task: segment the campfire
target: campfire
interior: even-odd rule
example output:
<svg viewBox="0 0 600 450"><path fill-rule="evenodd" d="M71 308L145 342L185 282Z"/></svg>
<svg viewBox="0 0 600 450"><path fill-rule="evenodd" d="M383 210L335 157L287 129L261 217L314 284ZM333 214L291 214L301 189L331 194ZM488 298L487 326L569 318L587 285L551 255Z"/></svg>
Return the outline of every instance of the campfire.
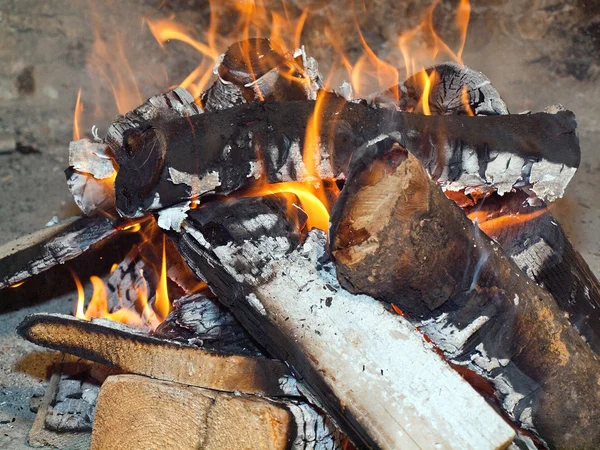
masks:
<svg viewBox="0 0 600 450"><path fill-rule="evenodd" d="M272 15L258 7L240 11L241 39L224 47L213 21L203 43L171 21L146 21L161 46L180 39L202 53L202 63L180 84L119 115L102 137L96 129L86 138L80 126L85 94L80 91L75 106L74 139L69 146L68 187L82 214L0 248L0 289L35 283L35 275L100 248L119 248L126 256L89 280L94 291L87 295L76 269L71 276L79 297L72 316L39 313L26 317L17 330L25 340L81 358L54 370L29 441L51 443L53 433L72 436L92 428L91 448L265 449L432 448L597 448L600 444L600 313L600 285L552 215L552 203L562 196L581 161L574 114L558 104L536 113L511 114L488 78L462 62L469 12L469 2L460 0L456 12L458 45L453 49L438 36L433 25L434 4L419 27L398 37L404 57L404 74L374 55L361 34L363 54L353 65L339 49L331 30L324 31L349 82L335 87L300 41L309 10L295 18ZM430 43L425 52L414 49L425 35ZM371 93L364 89L372 82L382 88Z"/></svg>

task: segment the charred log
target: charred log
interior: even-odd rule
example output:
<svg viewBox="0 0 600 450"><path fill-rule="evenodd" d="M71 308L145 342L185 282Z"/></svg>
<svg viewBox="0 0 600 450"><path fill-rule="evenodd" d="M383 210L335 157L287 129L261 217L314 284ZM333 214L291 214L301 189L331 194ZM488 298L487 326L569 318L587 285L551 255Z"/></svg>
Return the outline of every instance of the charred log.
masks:
<svg viewBox="0 0 600 450"><path fill-rule="evenodd" d="M528 279L503 253L501 249L471 223L460 209L448 199L429 177L417 159L399 145L389 142L385 145L367 146L352 162L349 178L334 208L331 221L331 248L341 284L352 292L366 294L397 306L410 316L412 322L424 331L452 362L466 366L488 378L495 386L503 407L520 426L533 429L553 448L594 448L600 444L600 432L595 425L600 419L599 360L571 325L550 295Z"/></svg>
<svg viewBox="0 0 600 450"><path fill-rule="evenodd" d="M550 292L562 309L568 313L569 320L596 353L600 353L600 284L580 253L575 249L558 222L545 206L530 206L525 195L512 194L502 198L493 196L466 211L477 215L479 226L486 234L500 244L504 251L531 279Z"/></svg>
<svg viewBox="0 0 600 450"><path fill-rule="evenodd" d="M268 38L254 38L234 43L221 57L219 65L214 70L218 78L210 88L202 94L201 101L205 112L227 109L239 104L263 101L315 100L317 92L321 87L321 80L316 61L305 54L304 49L300 49L291 54L275 46Z"/></svg>
<svg viewBox="0 0 600 450"><path fill-rule="evenodd" d="M574 116L569 113L471 117L463 116L426 116L373 108L361 103L350 103L331 94L324 102L320 116L326 126L319 137L321 143L315 163L316 173L320 178L344 177L352 153L362 145L370 141L382 140L391 135L416 155L434 178L448 189L476 189L486 191L497 190L501 195L518 186L528 186L543 199L553 199L561 194L579 164L580 156ZM313 101L296 101L241 105L222 111L167 121L150 122L126 133L123 147L115 155L120 167L115 183L117 208L123 216L132 217L187 201L209 193L226 194L249 185L263 173L270 182L311 179L312 169L305 166L303 159L306 131L315 106Z"/></svg>
<svg viewBox="0 0 600 450"><path fill-rule="evenodd" d="M429 445L433 441L460 448L503 448L512 438L512 432L484 401L454 372L441 359L408 322L370 297L351 295L337 284L334 267L326 256L324 234L312 230L301 246L301 232L305 218L293 215L299 211L294 207L289 218L285 199L274 196L241 199L223 204L212 203L191 211L179 234L174 234L183 256L194 271L208 282L211 288L255 339L272 355L287 361L310 395L357 445L363 448L410 448ZM436 386L434 395L430 395L431 386ZM455 407L464 413L455 415Z"/></svg>
<svg viewBox="0 0 600 450"><path fill-rule="evenodd" d="M39 345L67 353L113 367L118 367L124 371L148 376L164 380L231 392L242 392L272 396L298 396L295 380L291 379L287 367L282 363L271 359L212 352L201 348L182 344L178 342L153 336L115 322L101 319L90 322L59 314L37 314L25 318L18 328L18 333L24 338Z"/></svg>
<svg viewBox="0 0 600 450"><path fill-rule="evenodd" d="M32 276L77 257L88 249L115 234L120 229L116 221L106 217L85 218L77 216L65 220L59 224L49 227L6 244L0 247L0 289L20 282Z"/></svg>

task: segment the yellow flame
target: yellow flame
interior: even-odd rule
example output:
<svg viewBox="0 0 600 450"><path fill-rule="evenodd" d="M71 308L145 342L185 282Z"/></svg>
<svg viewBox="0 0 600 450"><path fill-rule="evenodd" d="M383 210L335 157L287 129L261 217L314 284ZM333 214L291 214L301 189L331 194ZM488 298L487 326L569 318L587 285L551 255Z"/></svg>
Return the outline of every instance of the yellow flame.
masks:
<svg viewBox="0 0 600 450"><path fill-rule="evenodd" d="M167 317L170 311L170 304L167 285L167 277L166 254L166 238L163 233L162 259L161 266L161 271L158 285L156 291L156 295L154 303L154 307L159 317L163 319Z"/></svg>

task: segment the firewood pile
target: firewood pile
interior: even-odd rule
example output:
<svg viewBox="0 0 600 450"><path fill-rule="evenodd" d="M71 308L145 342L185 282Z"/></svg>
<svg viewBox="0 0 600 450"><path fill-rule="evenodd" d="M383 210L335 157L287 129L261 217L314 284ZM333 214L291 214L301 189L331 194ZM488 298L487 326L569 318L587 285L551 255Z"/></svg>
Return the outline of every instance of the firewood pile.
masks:
<svg viewBox="0 0 600 450"><path fill-rule="evenodd" d="M354 98L345 85L338 93L326 91L316 61L302 49L286 54L266 39L251 39L231 45L215 69L216 81L196 100L183 87L152 97L136 109L116 119L103 139L72 141L66 182L83 214L0 248L0 289L13 286L102 245L115 245L117 235L137 231L146 245L136 244L107 277L105 318L123 317L141 303L158 306L167 281L177 296L160 323L144 312L136 328L103 318L39 314L27 317L17 330L26 340L111 368L113 374L102 376L99 394L85 385L93 420L91 449L206 448L216 449L469 448L598 448L600 444L600 285L547 208L562 195L581 161L574 114L557 104L540 113L511 114L485 75L452 62L427 69L429 116L422 113L424 88L419 75L367 98ZM46 427L73 432L73 421L86 414L70 411L84 393L58 399L68 388L84 390L84 382L58 376L43 410ZM150 261L162 260L165 277L157 278L149 268ZM58 417L61 406L70 416Z"/></svg>

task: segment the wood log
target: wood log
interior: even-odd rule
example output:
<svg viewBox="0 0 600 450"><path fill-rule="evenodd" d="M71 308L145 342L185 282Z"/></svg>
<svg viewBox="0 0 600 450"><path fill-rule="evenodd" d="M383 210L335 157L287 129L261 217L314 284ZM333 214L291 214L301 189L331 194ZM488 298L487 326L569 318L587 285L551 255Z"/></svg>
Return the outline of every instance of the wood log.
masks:
<svg viewBox="0 0 600 450"><path fill-rule="evenodd" d="M260 101L284 101L308 99L315 100L318 91L322 86L321 77L318 71L316 61L305 54L304 47L291 53L279 48L266 38L252 38L232 44L221 57L220 62L215 68L217 79L210 88L201 95L202 106L205 112L227 109L239 104Z"/></svg>
<svg viewBox="0 0 600 450"><path fill-rule="evenodd" d="M165 449L182 450L206 449L217 450L244 449L253 450L330 450L341 449L339 434L327 419L309 405L291 400L274 400L248 395L227 393L133 375L110 376L103 385L100 393L91 444L91 450L111 450L116 448L124 450L161 450Z"/></svg>
<svg viewBox="0 0 600 450"><path fill-rule="evenodd" d="M317 177L328 179L345 176L352 153L363 144L393 136L417 156L436 180L448 188L459 182L461 189L498 190L500 194L512 190L514 186L529 186L541 199L553 199L560 195L579 164L580 154L573 113L563 111L553 114L542 113L512 116L426 116L374 108L362 103L348 103L341 97L330 95L323 99L319 114L324 125L319 136L320 143L315 164ZM125 133L124 145L114 154L120 167L115 183L117 208L124 217L135 217L210 193L226 194L249 185L263 174L269 182L312 179L312 175L303 162L306 130L315 107L314 101L299 101L246 104L219 111L174 120L151 122Z"/></svg>
<svg viewBox="0 0 600 450"><path fill-rule="evenodd" d="M281 362L269 359L213 352L196 347L187 346L175 341L154 337L140 331L109 320L97 319L90 322L59 314L34 314L26 317L16 330L24 338L39 345L64 352L129 372L169 381L174 381L190 385L232 392L241 392L266 395L274 397L299 395L295 381L290 377L287 367Z"/></svg>
<svg viewBox="0 0 600 450"><path fill-rule="evenodd" d="M581 255L574 247L561 226L551 213L551 209L544 205L530 206L525 195L517 193L501 197L491 196L479 204L465 210L469 216L477 220L478 225L483 232L500 244L504 251L528 277L550 292L575 328L586 340L596 353L600 353L600 283Z"/></svg>
<svg viewBox="0 0 600 450"><path fill-rule="evenodd" d="M253 356L265 356L256 343L228 310L215 299L210 298L202 294L192 294L178 299L173 302L172 309L168 316L156 329L153 334L156 336L174 340L188 344L219 352Z"/></svg>
<svg viewBox="0 0 600 450"><path fill-rule="evenodd" d="M415 74L402 83L370 98L372 102L380 105L391 104L406 112L422 112L423 97L426 78L429 82L428 103L431 114L446 115L450 114L493 115L504 115L509 114L508 110L498 91L493 87L490 81L483 73L453 62L445 62Z"/></svg>
<svg viewBox="0 0 600 450"><path fill-rule="evenodd" d="M456 364L465 365L490 380L495 386L503 407L520 426L534 430L552 448L597 448L600 443L600 389L600 360L576 332L550 295L526 277L503 253L499 246L478 230L455 204L444 196L440 188L430 179L418 160L398 144L365 147L353 160L348 180L334 208L331 220L331 250L334 257L340 283L352 292L369 295L397 306Z"/></svg>
<svg viewBox="0 0 600 450"><path fill-rule="evenodd" d="M75 216L64 220L58 224L41 230L0 246L0 289L19 283L30 277L70 260L80 255L91 247L116 234L119 230L127 225L126 221L117 221L107 217L84 218L79 216Z"/></svg>
<svg viewBox="0 0 600 450"><path fill-rule="evenodd" d="M173 232L183 256L195 273L207 280L211 288L255 339L272 355L286 361L314 399L359 448L407 448L506 448L514 433L481 397L435 353L420 333L405 320L370 297L352 295L340 287L335 278L335 269L326 257L324 233L312 230L304 243L300 244L303 219L294 207L289 218L285 199L275 196L237 199L224 204L216 202L191 211L179 234Z"/></svg>

